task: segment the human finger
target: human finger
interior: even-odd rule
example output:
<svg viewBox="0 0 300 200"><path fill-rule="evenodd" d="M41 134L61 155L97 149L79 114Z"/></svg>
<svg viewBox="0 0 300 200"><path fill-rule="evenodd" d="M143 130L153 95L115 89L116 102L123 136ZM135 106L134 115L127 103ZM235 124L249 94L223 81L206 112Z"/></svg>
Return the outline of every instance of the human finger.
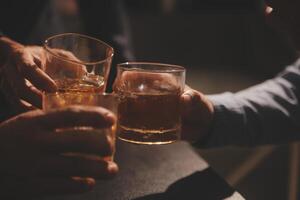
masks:
<svg viewBox="0 0 300 200"><path fill-rule="evenodd" d="M114 153L115 147L115 140L113 135L105 134L103 130L91 130L87 131L79 130L69 130L67 131L61 131L57 133L52 132L46 135L43 135L37 138L37 143L39 143L40 149L46 152L60 154L65 152L69 152L84 153L93 154L101 156L110 156ZM111 132L108 129L107 132Z"/></svg>
<svg viewBox="0 0 300 200"><path fill-rule="evenodd" d="M17 99L19 102L21 98L22 99L35 106L40 108L42 103L42 93L37 89L28 81L24 79L21 74L19 74L15 66L11 65L12 66L8 66L7 71L7 77L10 81L10 84L14 92L14 95Z"/></svg>
<svg viewBox="0 0 300 200"><path fill-rule="evenodd" d="M59 128L80 127L80 126L98 128L108 128L112 126L112 125L116 123L116 118L114 114L108 110L104 108L100 107L88 106L71 106L69 107L50 111L46 114L41 115L31 120L31 124L32 123L39 125L45 128L50 130L54 130Z"/></svg>
<svg viewBox="0 0 300 200"><path fill-rule="evenodd" d="M198 109L200 109L202 104L201 101L202 101L201 94L191 89L185 89L184 93L182 94L180 99L181 101L181 107L183 118L191 118L191 119L195 116L192 116L193 113L197 113Z"/></svg>
<svg viewBox="0 0 300 200"><path fill-rule="evenodd" d="M42 106L42 92L40 91L30 83L26 80L20 80L20 79L15 81L16 91L17 94L19 99L25 100L25 101L38 108L41 108Z"/></svg>
<svg viewBox="0 0 300 200"><path fill-rule="evenodd" d="M16 60L17 68L22 75L27 79L37 88L45 91L52 92L56 91L57 89L55 82L41 69L39 68L37 60L39 58L35 58L27 52L23 51L18 54L17 53L18 57ZM35 62L36 60L37 64Z"/></svg>
<svg viewBox="0 0 300 200"><path fill-rule="evenodd" d="M181 96L181 105L182 127L182 139L192 141L196 141L204 135L207 134L211 126L214 112L213 104L209 101L205 95L197 91L190 88L186 88L184 93Z"/></svg>

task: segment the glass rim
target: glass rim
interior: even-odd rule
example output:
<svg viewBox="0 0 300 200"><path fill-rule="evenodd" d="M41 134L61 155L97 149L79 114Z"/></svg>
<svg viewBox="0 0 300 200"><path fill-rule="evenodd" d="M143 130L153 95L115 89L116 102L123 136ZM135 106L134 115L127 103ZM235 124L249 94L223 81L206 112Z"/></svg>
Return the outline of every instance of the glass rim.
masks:
<svg viewBox="0 0 300 200"><path fill-rule="evenodd" d="M93 93L89 93L89 95L102 96L108 97L106 96L118 97L117 94L113 93L103 92L100 93L96 92L91 92ZM60 92L55 91L57 92L45 92L44 90L43 95L47 96L52 95L56 95Z"/></svg>
<svg viewBox="0 0 300 200"><path fill-rule="evenodd" d="M172 64L163 63L155 62L126 62L118 64L117 63L117 67L127 71L133 71L144 72L161 73L179 72L185 72L186 70L183 66ZM132 65L149 66L153 65L154 66L162 67L162 69L149 69L137 68L127 67ZM167 67L171 68L172 69L167 69ZM166 69L163 69L163 67L166 67Z"/></svg>
<svg viewBox="0 0 300 200"><path fill-rule="evenodd" d="M83 34L75 33L63 33L61 34L57 34L47 38L44 42L43 46L45 50L53 56L60 59L64 60L68 62L79 64L88 65L101 64L107 62L107 60L112 59L112 58L114 54L114 49L110 45L103 41L99 39L89 36ZM107 46L107 48L111 49L111 55L110 55L106 58L98 61L92 62L84 62L76 61L63 57L60 56L54 53L49 46L49 41L55 38L63 36L67 36L65 35L74 35L78 36L82 38L85 38L96 41L106 46Z"/></svg>

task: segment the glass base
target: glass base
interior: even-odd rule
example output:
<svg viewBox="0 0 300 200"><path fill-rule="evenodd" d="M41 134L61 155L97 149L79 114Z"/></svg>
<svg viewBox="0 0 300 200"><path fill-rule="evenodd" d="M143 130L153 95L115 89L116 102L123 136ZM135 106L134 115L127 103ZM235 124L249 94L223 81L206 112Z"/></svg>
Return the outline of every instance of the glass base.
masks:
<svg viewBox="0 0 300 200"><path fill-rule="evenodd" d="M160 130L149 130L135 129L122 126L119 127L118 138L121 140L132 143L137 144L155 145L168 144L178 141L180 139L179 135L180 131L180 129L176 129Z"/></svg>

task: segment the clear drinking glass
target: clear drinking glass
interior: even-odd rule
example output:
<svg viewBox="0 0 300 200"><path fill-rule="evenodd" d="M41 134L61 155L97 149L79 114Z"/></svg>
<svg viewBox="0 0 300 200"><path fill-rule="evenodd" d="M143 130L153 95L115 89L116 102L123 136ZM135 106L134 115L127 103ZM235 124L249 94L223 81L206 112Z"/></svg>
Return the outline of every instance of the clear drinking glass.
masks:
<svg viewBox="0 0 300 200"><path fill-rule="evenodd" d="M166 144L174 142L180 138L181 123L180 110L180 95L182 94L185 84L185 69L180 66L157 63L133 62L135 63L127 63L119 64L117 68L117 76L114 87L114 91L119 97L118 115L119 127L118 137L122 140L133 143L142 144Z"/></svg>
<svg viewBox="0 0 300 200"><path fill-rule="evenodd" d="M58 87L58 93L77 93L78 97L82 96L86 97L85 93L97 93L105 91L110 68L114 50L107 44L95 38L75 33L66 33L64 34L56 35L49 38L44 42L45 56L44 71L55 81ZM69 99L65 100L69 102Z"/></svg>

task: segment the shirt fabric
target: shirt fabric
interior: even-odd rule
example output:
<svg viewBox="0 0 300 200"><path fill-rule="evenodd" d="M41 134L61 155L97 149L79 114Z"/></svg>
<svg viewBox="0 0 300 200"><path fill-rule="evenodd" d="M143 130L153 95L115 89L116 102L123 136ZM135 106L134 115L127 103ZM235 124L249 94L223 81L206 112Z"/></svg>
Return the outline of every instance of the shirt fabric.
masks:
<svg viewBox="0 0 300 200"><path fill-rule="evenodd" d="M300 107L299 103L300 97L300 59L287 68L275 77L262 83L236 93L232 93L228 92L220 94L207 96L213 102L215 113L212 127L204 142L201 142L201 147L218 147L228 145L253 146L263 144L280 144L300 139Z"/></svg>

